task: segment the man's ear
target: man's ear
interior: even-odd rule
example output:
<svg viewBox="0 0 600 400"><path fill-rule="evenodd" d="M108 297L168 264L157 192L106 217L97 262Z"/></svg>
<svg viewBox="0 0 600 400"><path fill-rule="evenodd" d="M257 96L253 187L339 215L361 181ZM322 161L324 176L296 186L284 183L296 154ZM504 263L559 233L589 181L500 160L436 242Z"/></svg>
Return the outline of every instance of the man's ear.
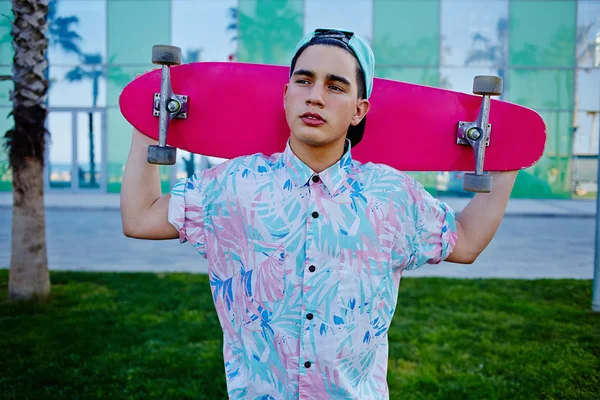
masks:
<svg viewBox="0 0 600 400"><path fill-rule="evenodd" d="M284 91L283 98L284 100L283 103L285 109L286 102L286 98L289 85L289 83L284 86Z"/></svg>
<svg viewBox="0 0 600 400"><path fill-rule="evenodd" d="M353 126L357 126L362 120L366 115L368 112L370 105L369 101L366 99L360 99L355 110L355 113L352 119L351 124Z"/></svg>

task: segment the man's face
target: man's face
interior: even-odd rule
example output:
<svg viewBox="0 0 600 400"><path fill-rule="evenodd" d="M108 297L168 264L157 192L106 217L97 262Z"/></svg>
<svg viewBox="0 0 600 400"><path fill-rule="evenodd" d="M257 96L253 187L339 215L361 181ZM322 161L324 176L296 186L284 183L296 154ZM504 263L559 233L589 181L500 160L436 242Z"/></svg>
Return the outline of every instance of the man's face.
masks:
<svg viewBox="0 0 600 400"><path fill-rule="evenodd" d="M297 60L293 74L285 88L284 97L286 118L294 138L301 142L310 146L323 146L344 141L349 125L356 125L362 120L368 109L368 101L357 97L357 73L358 63L352 55L343 49L331 46L313 45L304 50Z"/></svg>

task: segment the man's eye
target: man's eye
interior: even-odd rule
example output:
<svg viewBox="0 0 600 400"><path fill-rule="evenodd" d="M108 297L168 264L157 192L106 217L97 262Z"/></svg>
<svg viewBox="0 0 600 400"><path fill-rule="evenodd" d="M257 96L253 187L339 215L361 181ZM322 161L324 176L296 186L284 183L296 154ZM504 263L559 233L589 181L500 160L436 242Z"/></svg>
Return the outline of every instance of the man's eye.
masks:
<svg viewBox="0 0 600 400"><path fill-rule="evenodd" d="M308 81L304 79L299 79L295 82L299 84L304 84L308 83Z"/></svg>
<svg viewBox="0 0 600 400"><path fill-rule="evenodd" d="M334 90L337 91L343 91L343 89L341 87L333 85L330 85L329 87Z"/></svg>

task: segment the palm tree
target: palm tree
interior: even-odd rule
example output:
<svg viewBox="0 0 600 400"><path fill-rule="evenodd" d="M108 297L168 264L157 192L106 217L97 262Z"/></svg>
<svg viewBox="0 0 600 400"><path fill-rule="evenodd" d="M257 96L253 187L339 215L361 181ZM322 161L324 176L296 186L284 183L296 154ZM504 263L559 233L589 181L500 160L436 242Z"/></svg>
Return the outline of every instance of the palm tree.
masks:
<svg viewBox="0 0 600 400"><path fill-rule="evenodd" d="M97 101L99 93L99 80L106 75L105 69L102 65L102 55L98 54L81 54L82 64L67 72L64 78L70 82L77 82L89 79L92 83L92 105L94 109L97 105ZM88 112L88 129L89 147L90 169L90 180L89 185L92 187L97 187L96 176L96 170L94 142L93 117L93 111Z"/></svg>
<svg viewBox="0 0 600 400"><path fill-rule="evenodd" d="M238 32L231 40L239 40L239 33L242 26L241 34L245 35L240 42L242 46L238 47L239 59L245 62L276 64L287 64L291 58L293 49L288 43L296 43L302 35L302 14L296 2L292 0L282 0L274 4L270 2L256 2L254 11L255 17L251 16L233 8L228 9L232 21L227 28L228 31Z"/></svg>
<svg viewBox="0 0 600 400"><path fill-rule="evenodd" d="M465 66L469 66L473 63L480 62L488 62L492 69L496 70L498 75L505 81L506 79L506 69L508 66L507 55L508 57L508 42L509 26L507 18L500 18L496 25L496 40L492 40L477 32L472 35L472 48L467 55L465 62ZM499 98L504 100L505 91L503 91Z"/></svg>
<svg viewBox="0 0 600 400"><path fill-rule="evenodd" d="M8 299L12 301L35 300L44 300L50 296L50 285L45 236L45 216L43 190L44 186L43 177L46 128L48 79L47 75L48 61L46 56L48 45L47 33L49 0L12 0L14 20L11 32L14 51L12 77L14 88L11 96L15 126L5 134L10 166L13 173L13 204L11 261L9 273Z"/></svg>

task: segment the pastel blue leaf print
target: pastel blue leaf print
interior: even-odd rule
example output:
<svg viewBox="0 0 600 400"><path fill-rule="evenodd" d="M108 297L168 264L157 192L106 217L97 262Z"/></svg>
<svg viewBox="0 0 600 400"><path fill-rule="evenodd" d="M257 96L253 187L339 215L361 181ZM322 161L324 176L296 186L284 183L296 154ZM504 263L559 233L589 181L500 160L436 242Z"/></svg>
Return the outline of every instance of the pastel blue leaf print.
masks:
<svg viewBox="0 0 600 400"><path fill-rule="evenodd" d="M287 190L291 191L292 187L292 184L290 179L287 179L285 183L283 188L285 189L283 190Z"/></svg>
<svg viewBox="0 0 600 400"><path fill-rule="evenodd" d="M370 339L370 331L367 331L365 334L364 338L363 339L363 343L369 343Z"/></svg>

